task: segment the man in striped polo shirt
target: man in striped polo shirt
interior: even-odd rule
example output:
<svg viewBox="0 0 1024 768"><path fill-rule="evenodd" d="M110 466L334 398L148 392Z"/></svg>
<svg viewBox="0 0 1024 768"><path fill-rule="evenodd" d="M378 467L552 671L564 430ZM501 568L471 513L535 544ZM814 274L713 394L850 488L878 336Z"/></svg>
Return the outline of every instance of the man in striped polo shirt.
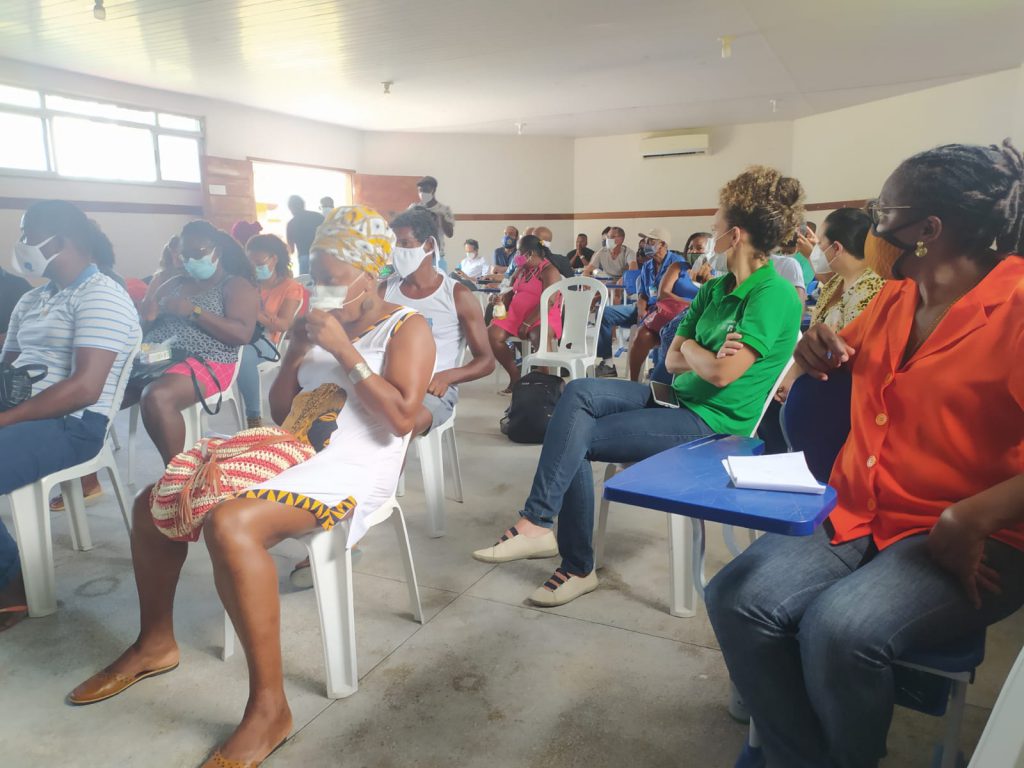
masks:
<svg viewBox="0 0 1024 768"><path fill-rule="evenodd" d="M0 413L0 494L6 494L49 474L93 458L104 444L109 416L115 408L117 382L142 336L138 316L127 292L110 278L100 273L92 260L96 231L80 209L64 201L42 201L28 208L22 220L22 236L14 251L14 268L27 276L48 278L50 282L23 295L13 311L2 351L3 362L12 365L43 364L48 369L45 378L34 385L32 397ZM24 593L17 548L9 533L0 523L0 631L25 616Z"/></svg>

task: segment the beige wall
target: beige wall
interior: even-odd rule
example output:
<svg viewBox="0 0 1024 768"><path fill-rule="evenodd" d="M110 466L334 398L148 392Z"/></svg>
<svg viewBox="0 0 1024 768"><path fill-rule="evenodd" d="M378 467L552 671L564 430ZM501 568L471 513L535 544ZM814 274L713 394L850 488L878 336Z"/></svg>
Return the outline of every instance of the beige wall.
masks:
<svg viewBox="0 0 1024 768"><path fill-rule="evenodd" d="M567 138L549 137L394 133L390 132L368 132L363 135L363 155L359 171L372 174L401 175L432 175L439 180L438 199L451 207L456 214L494 214L489 220L457 221L453 241L457 252L466 238L475 238L481 243L481 252L489 254L498 246L504 227L511 223L521 230L542 223L552 228L554 250L564 252L573 240L572 222L568 220L544 221L510 217L505 214L556 213L567 214L573 212L573 140Z"/></svg>
<svg viewBox="0 0 1024 768"><path fill-rule="evenodd" d="M898 162L914 152L946 141L993 142L1012 135L1024 147L1024 67L790 122L711 127L711 151L707 156L647 159L640 157L640 134L576 139L549 137L389 133L368 133L200 98L132 86L49 69L29 67L0 59L0 80L204 116L208 154L234 158L255 157L353 169L369 174L434 175L440 180L439 198L459 214L486 215L485 220L458 220L453 243L456 253L466 238L477 238L485 255L493 251L507 222L523 228L541 223L528 215L712 209L721 184L752 163L770 164L799 177L812 203L873 196ZM0 174L0 197L145 202L200 206L201 190L141 185L32 179ZM97 213L95 217L114 240L123 274L130 276L150 273L162 243L188 219L187 215ZM690 231L708 229L710 216L567 218L545 222L553 229L555 251L569 250L578 231L587 232L593 247L606 224L621 224L632 247L639 232L654 225L668 228L680 249ZM15 240L20 211L0 210L0 243ZM820 222L826 212L814 212L809 218Z"/></svg>
<svg viewBox="0 0 1024 768"><path fill-rule="evenodd" d="M919 151L945 143L997 143L1015 134L1020 147L1024 134L1024 68L1005 71L883 100L796 120L793 125L794 173L803 182L811 202L875 197L887 177L903 159Z"/></svg>

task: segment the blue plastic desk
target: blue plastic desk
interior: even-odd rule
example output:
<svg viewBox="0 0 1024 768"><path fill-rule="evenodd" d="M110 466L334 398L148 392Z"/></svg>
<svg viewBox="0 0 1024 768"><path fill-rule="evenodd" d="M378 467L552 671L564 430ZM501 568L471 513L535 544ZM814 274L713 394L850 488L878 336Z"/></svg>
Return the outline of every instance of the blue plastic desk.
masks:
<svg viewBox="0 0 1024 768"><path fill-rule="evenodd" d="M823 495L760 491L735 488L721 463L725 457L757 455L763 453L763 442L754 438L719 436L678 446L635 464L617 474L605 483L604 494L608 500L723 524L793 536L811 535L836 505L836 493L830 486Z"/></svg>

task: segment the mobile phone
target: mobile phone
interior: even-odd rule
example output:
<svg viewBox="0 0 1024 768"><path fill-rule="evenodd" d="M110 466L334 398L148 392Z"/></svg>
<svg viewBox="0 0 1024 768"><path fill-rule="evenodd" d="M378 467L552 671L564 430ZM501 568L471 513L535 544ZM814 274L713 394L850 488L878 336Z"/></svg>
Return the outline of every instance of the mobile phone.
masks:
<svg viewBox="0 0 1024 768"><path fill-rule="evenodd" d="M650 386L653 399L656 404L668 408L678 408L680 407L676 399L674 391L672 387L661 382L651 381Z"/></svg>

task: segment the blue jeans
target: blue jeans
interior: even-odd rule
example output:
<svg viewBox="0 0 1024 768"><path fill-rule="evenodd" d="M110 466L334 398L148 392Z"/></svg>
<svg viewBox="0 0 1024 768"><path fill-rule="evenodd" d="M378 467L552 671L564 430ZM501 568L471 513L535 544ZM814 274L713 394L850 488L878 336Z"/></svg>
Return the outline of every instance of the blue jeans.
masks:
<svg viewBox="0 0 1024 768"><path fill-rule="evenodd" d="M943 646L1010 615L1024 603L1024 553L991 538L986 545L987 563L1001 575L1002 594L983 593L983 607L976 611L958 580L932 562L926 550L926 535L908 537L878 552L868 536L833 547L823 527L810 537L763 536L715 576L705 592L708 612L731 676L757 726L769 766L792 768L874 768L886 753L886 737L894 708L893 662L910 650Z"/></svg>
<svg viewBox="0 0 1024 768"><path fill-rule="evenodd" d="M635 304L626 304L622 305L607 305L603 315L598 340L597 355L599 359L608 359L612 357L612 336L614 327L630 327L637 323L637 308Z"/></svg>
<svg viewBox="0 0 1024 768"><path fill-rule="evenodd" d="M93 458L100 450L106 433L107 417L87 411L82 418L66 417L17 423L0 429L0 456L4 456L0 468L0 495L7 494L37 480L46 475ZM0 589L4 588L21 572L17 546L4 525L0 521Z"/></svg>
<svg viewBox="0 0 1024 768"><path fill-rule="evenodd" d="M671 385L674 376L668 372L665 363L667 355L679 325L687 310L685 310L664 325L659 333L660 337L660 345L657 363L651 374L651 380Z"/></svg>
<svg viewBox="0 0 1024 768"><path fill-rule="evenodd" d="M307 252L304 253L300 252L297 255L298 266L300 275L308 275L310 268L310 254Z"/></svg>
<svg viewBox="0 0 1024 768"><path fill-rule="evenodd" d="M572 380L566 387L549 422L531 491L522 515L537 525L550 528L559 520L557 536L563 569L575 575L588 575L593 569L594 482L590 461L636 462L678 445L711 434L712 430L701 418L686 408L670 409L654 405L648 386L620 380L589 379Z"/></svg>
<svg viewBox="0 0 1024 768"><path fill-rule="evenodd" d="M243 348L237 380L238 386L244 402L246 418L260 418L262 414L262 398L258 368L258 364L268 357L272 359L274 356L273 351L265 340L261 338L255 345L247 345ZM257 353L257 347L264 357L260 358Z"/></svg>

